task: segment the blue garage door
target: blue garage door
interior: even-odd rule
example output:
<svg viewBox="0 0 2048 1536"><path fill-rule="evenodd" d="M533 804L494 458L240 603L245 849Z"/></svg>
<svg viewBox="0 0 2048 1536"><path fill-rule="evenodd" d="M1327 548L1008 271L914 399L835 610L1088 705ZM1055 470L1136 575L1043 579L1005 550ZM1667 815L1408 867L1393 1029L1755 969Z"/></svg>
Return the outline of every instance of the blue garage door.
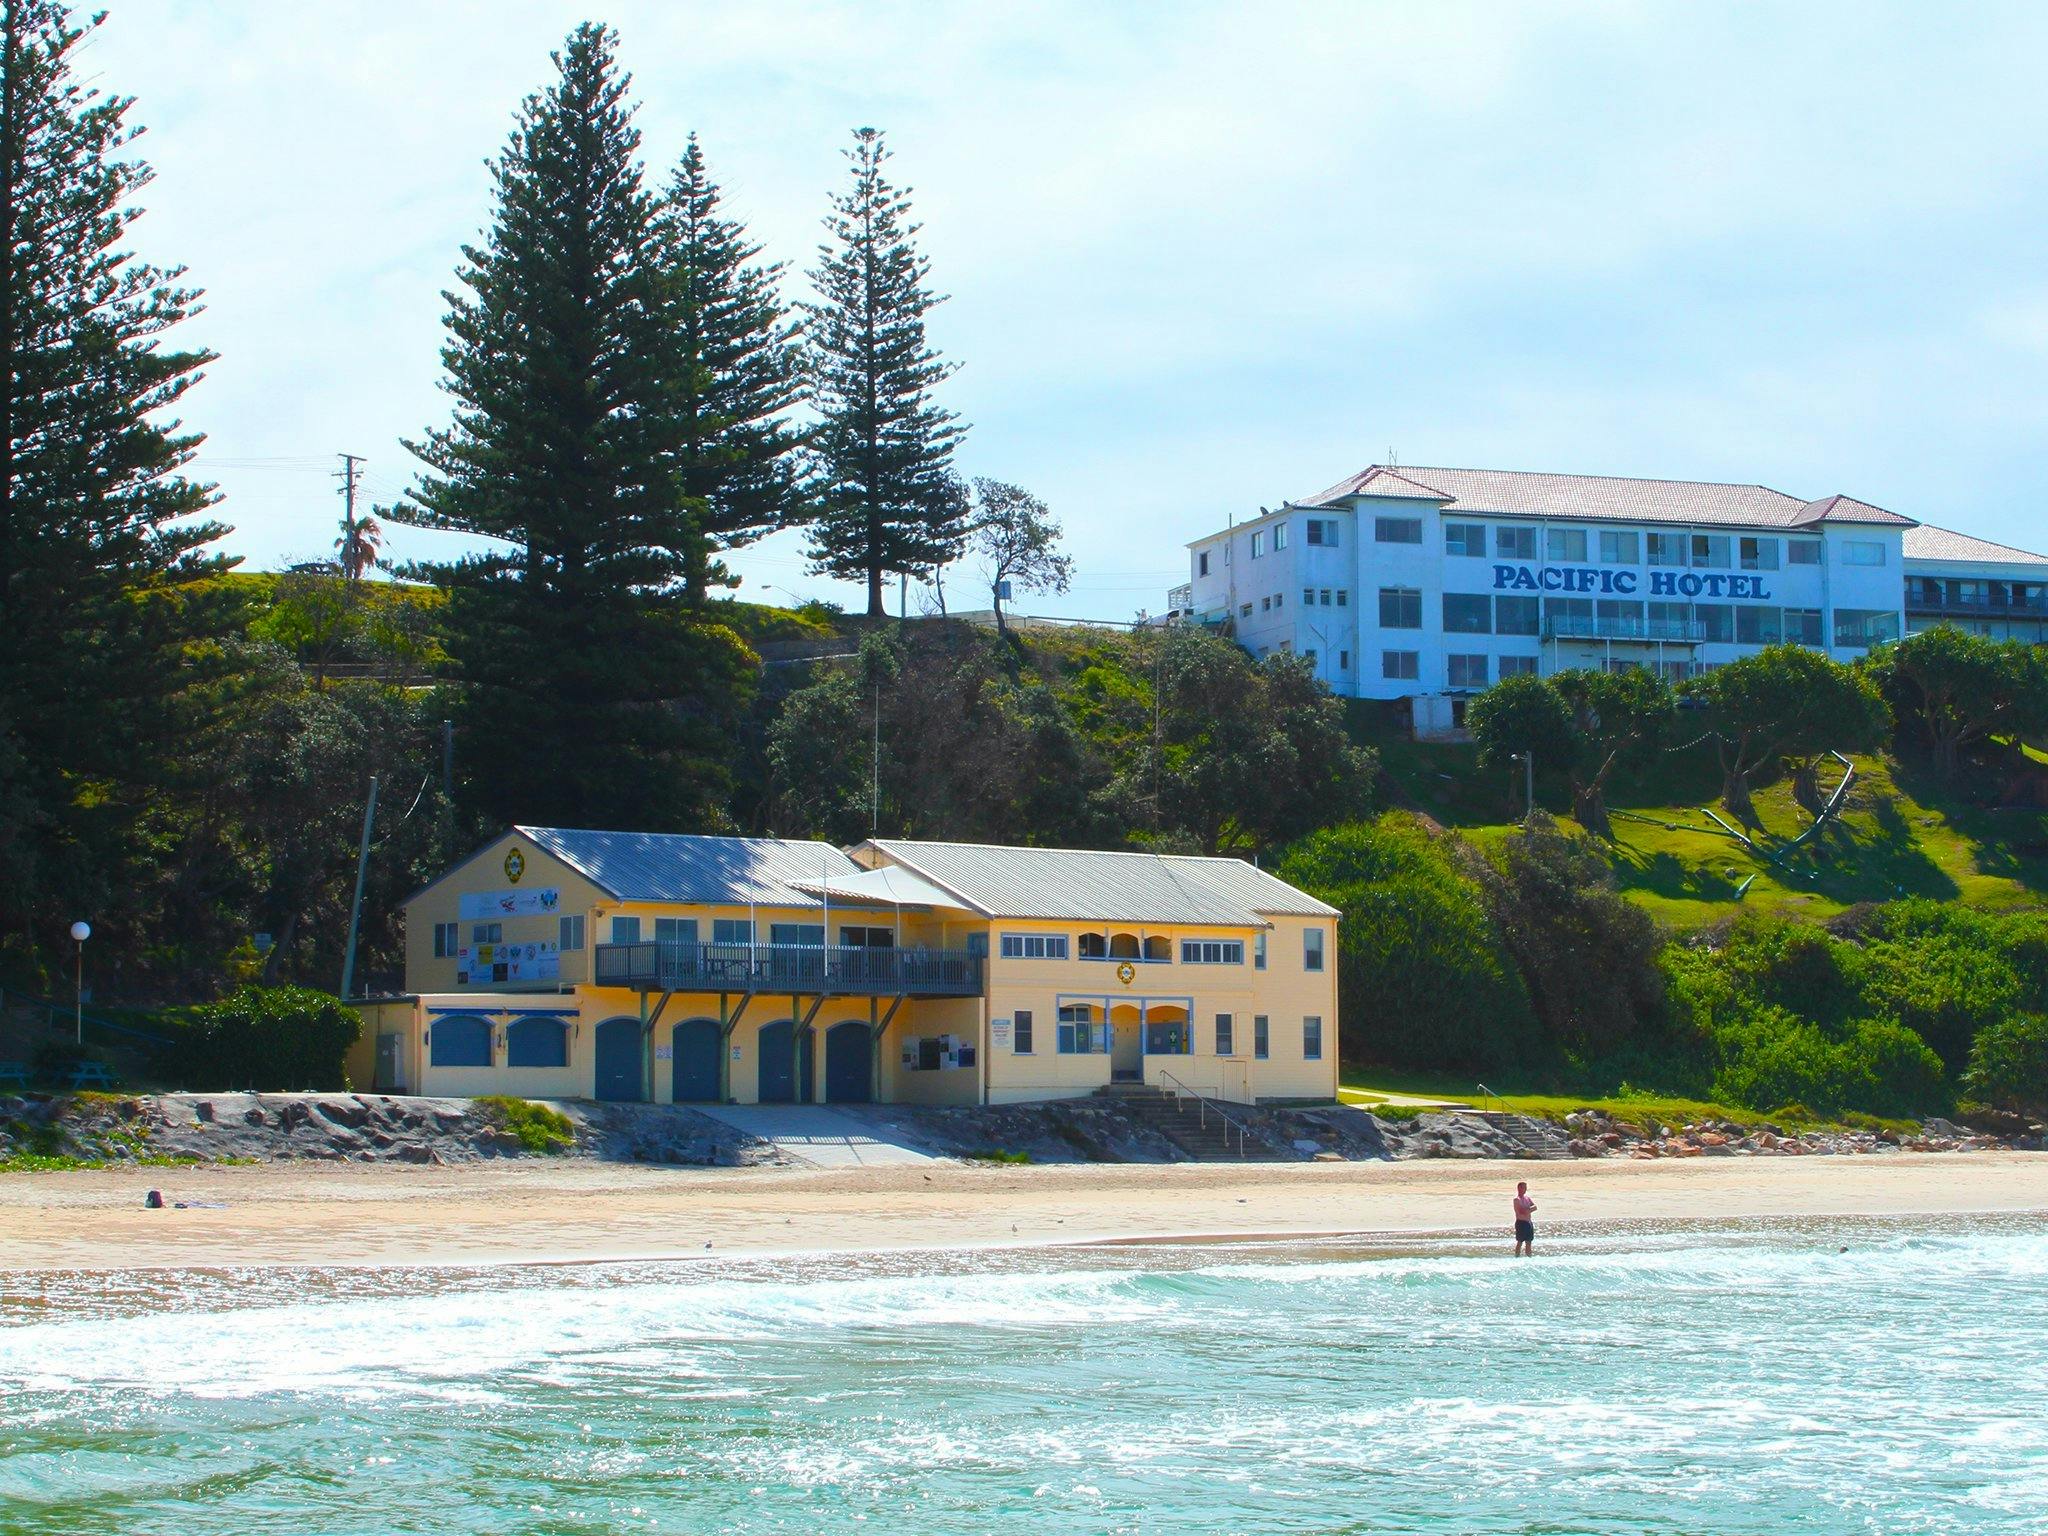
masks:
<svg viewBox="0 0 2048 1536"><path fill-rule="evenodd" d="M698 1019L680 1022L673 1032L673 1097L676 1102L716 1102L720 1097L720 1060L723 1050L721 1031L715 1020Z"/></svg>
<svg viewBox="0 0 2048 1536"><path fill-rule="evenodd" d="M637 1021L629 1018L615 1018L598 1024L595 1035L595 1072L594 1095L598 1100L637 1101L643 1098L641 1070L641 1030Z"/></svg>
<svg viewBox="0 0 2048 1536"><path fill-rule="evenodd" d="M793 1022L785 1020L762 1026L758 1038L758 1099L764 1103L788 1103L797 1101L797 1077L795 1055L795 1030Z"/></svg>
<svg viewBox="0 0 2048 1536"><path fill-rule="evenodd" d="M826 1035L826 1097L828 1102L863 1103L871 1100L870 1035L869 1026L863 1022L846 1021L832 1027Z"/></svg>

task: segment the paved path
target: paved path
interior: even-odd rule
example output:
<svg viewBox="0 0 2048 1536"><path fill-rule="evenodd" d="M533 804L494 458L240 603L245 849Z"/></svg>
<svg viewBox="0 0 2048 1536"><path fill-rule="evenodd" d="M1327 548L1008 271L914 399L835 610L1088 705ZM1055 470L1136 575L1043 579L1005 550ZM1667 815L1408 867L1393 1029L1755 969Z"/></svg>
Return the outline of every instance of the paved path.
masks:
<svg viewBox="0 0 2048 1536"><path fill-rule="evenodd" d="M939 1160L918 1148L906 1138L894 1136L887 1127L824 1105L720 1105L694 1104L689 1107L753 1137L773 1143L781 1151L821 1167L830 1168L927 1164Z"/></svg>

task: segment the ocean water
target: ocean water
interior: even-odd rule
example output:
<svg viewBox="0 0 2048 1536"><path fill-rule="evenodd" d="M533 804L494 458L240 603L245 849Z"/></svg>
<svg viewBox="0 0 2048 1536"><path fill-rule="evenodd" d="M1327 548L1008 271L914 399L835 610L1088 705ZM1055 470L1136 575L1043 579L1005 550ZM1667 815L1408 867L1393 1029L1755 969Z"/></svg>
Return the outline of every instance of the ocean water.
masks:
<svg viewBox="0 0 2048 1536"><path fill-rule="evenodd" d="M0 1277L0 1530L11 1534L809 1532L1713 1532L2048 1532L2048 1220L2031 1219L1614 1229L1556 1240L1524 1263L1476 1240L1117 1248L599 1266Z"/></svg>

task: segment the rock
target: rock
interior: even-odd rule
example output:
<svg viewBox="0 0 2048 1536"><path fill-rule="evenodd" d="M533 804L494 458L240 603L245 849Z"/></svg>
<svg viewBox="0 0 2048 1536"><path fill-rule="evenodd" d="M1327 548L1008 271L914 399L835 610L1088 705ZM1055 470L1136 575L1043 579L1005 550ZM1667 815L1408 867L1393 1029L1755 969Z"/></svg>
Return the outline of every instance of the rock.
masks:
<svg viewBox="0 0 2048 1536"><path fill-rule="evenodd" d="M431 1147L416 1143L407 1143L398 1146L393 1154L397 1160L409 1163L422 1164L426 1163L439 1164L442 1160Z"/></svg>
<svg viewBox="0 0 2048 1536"><path fill-rule="evenodd" d="M203 1100L194 1105L194 1114L196 1121L202 1124L213 1124L215 1120L215 1109L211 1101Z"/></svg>
<svg viewBox="0 0 2048 1536"><path fill-rule="evenodd" d="M1721 1147L1727 1144L1729 1137L1723 1132L1711 1130L1700 1131L1696 1139L1704 1147Z"/></svg>

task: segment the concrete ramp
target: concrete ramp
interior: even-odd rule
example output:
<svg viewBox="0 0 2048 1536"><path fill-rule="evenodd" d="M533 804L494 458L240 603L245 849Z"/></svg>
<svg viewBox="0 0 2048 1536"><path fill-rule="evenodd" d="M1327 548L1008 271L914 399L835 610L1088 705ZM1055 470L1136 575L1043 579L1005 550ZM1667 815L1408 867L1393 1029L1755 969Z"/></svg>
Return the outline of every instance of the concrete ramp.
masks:
<svg viewBox="0 0 2048 1536"><path fill-rule="evenodd" d="M698 1113L776 1147L782 1153L826 1169L927 1164L941 1160L885 1126L826 1105L699 1105L690 1106Z"/></svg>

